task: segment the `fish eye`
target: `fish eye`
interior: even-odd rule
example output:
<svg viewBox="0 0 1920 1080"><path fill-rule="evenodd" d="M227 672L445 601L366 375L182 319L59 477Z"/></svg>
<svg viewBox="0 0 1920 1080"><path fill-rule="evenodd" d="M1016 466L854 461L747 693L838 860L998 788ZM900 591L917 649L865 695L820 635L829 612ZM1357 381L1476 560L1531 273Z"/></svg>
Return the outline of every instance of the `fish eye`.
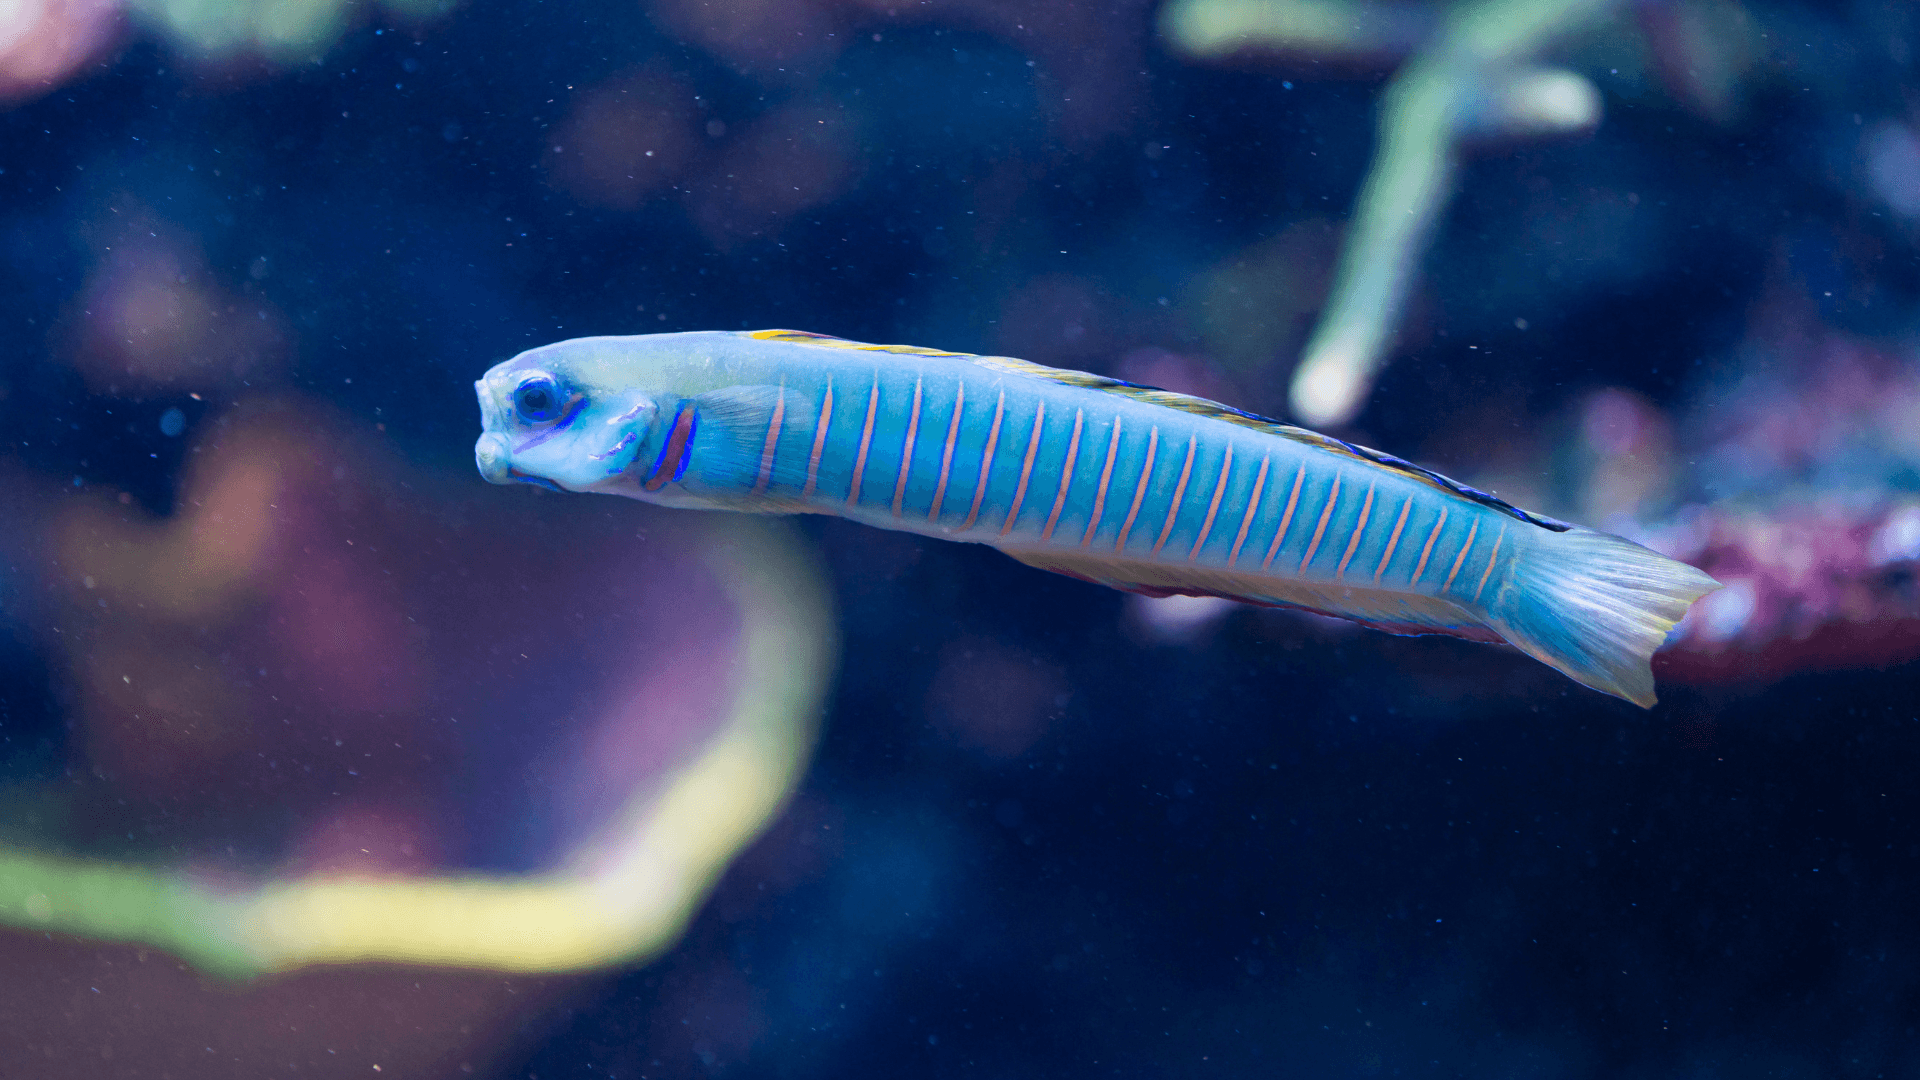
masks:
<svg viewBox="0 0 1920 1080"><path fill-rule="evenodd" d="M560 413L562 400L558 386L552 378L542 375L524 380L514 391L514 407L522 419L530 423L543 423L557 419Z"/></svg>

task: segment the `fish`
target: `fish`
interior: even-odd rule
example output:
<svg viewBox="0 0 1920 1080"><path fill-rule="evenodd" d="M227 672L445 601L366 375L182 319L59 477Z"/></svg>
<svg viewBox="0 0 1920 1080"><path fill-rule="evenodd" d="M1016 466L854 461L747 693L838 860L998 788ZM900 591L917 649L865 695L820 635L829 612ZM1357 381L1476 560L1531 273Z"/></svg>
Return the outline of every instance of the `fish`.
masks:
<svg viewBox="0 0 1920 1080"><path fill-rule="evenodd" d="M487 481L626 496L669 507L772 514L822 513L929 537L986 544L1039 569L1147 596L1206 595L1345 618L1393 634L1439 634L1510 645L1590 688L1650 708L1657 701L1650 657L1695 600L1720 586L1703 572L1620 537L1533 513L1398 457L1192 396L1028 361L774 329L575 338L531 349L493 367L475 385L483 420L475 461Z"/></svg>

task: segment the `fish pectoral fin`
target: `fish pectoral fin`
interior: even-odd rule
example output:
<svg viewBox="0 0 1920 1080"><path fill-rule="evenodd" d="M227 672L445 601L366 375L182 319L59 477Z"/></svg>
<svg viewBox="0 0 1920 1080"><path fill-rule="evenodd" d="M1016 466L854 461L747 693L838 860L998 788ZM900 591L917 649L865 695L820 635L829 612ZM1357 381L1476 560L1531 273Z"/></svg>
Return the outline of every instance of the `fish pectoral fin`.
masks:
<svg viewBox="0 0 1920 1080"><path fill-rule="evenodd" d="M1451 601L1422 595L1333 583L1310 583L1232 570L1105 557L1086 551L1065 552L1047 549L1002 549L1013 558L1037 568L1124 591L1154 597L1178 595L1214 596L1261 606L1289 608L1353 621L1382 631L1402 635L1442 634L1476 641L1497 642L1505 640L1477 616Z"/></svg>
<svg viewBox="0 0 1920 1080"><path fill-rule="evenodd" d="M796 453L811 433L812 410L797 391L773 385L739 385L699 394L692 399L701 419L705 436L692 465L710 485L745 493L758 489L775 502L805 483L804 450Z"/></svg>

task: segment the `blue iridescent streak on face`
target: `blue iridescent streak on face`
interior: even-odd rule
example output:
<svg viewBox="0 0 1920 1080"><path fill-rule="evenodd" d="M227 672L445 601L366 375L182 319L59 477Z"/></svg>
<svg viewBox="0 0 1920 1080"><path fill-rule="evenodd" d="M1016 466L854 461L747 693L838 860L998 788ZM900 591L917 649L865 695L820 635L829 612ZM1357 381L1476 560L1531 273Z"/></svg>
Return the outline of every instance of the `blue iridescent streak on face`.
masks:
<svg viewBox="0 0 1920 1080"><path fill-rule="evenodd" d="M650 477L657 477L666 463L666 456L671 446L673 440L669 437L663 437L661 448L652 467L646 475ZM670 433L679 422L680 412L677 410L672 420L666 425L664 430ZM681 469L677 469L672 479L678 481ZM689 406L681 405L682 411ZM694 422L697 423L697 414ZM686 458L683 454L683 463Z"/></svg>
<svg viewBox="0 0 1920 1080"><path fill-rule="evenodd" d="M680 459L670 480L676 483L680 482L692 458L692 446L698 430L699 416L697 411L691 416L687 435Z"/></svg>
<svg viewBox="0 0 1920 1080"><path fill-rule="evenodd" d="M542 488L559 493L564 493L564 489L557 484L547 479L522 472L517 469L509 469L509 475L513 480Z"/></svg>
<svg viewBox="0 0 1920 1080"><path fill-rule="evenodd" d="M607 476L613 476L624 472L630 463L620 459L624 450L638 442L638 434L629 430L619 442L604 452L591 455L595 461L605 461L614 458L614 463L607 470Z"/></svg>

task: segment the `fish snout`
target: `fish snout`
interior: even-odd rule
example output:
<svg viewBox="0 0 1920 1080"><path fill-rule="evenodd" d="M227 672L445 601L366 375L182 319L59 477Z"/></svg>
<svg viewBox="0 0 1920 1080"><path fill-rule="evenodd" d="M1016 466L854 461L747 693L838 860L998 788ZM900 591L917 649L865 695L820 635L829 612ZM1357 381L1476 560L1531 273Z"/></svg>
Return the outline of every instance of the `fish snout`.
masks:
<svg viewBox="0 0 1920 1080"><path fill-rule="evenodd" d="M504 435L490 432L480 436L475 446L475 460L480 473L489 482L495 484L506 484L514 482L510 472L511 456L510 447Z"/></svg>

